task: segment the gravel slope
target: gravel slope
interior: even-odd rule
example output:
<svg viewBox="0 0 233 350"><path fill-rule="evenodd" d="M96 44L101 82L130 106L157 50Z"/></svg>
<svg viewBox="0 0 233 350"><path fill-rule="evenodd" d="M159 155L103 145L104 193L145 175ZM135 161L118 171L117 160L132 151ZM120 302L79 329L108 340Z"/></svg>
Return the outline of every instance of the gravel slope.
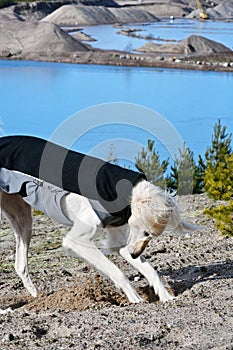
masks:
<svg viewBox="0 0 233 350"><path fill-rule="evenodd" d="M204 224L203 232L196 232L189 236L182 236L169 232L163 234L158 240L154 240L146 250L145 255L158 270L164 282L176 296L176 300L161 305L148 287L145 279L116 256L109 257L123 269L139 292L148 301L135 305L129 304L123 295L117 292L110 282L98 275L96 271L80 260L66 256L61 247L61 239L67 228L52 222L44 216L35 215L34 233L30 251L30 266L32 277L42 294L36 299L30 298L13 270L14 258L14 239L8 224L3 220L1 234L0 309L11 307L14 311L0 316L0 349L69 349L181 349L194 350L202 349L233 350L233 311L232 304L233 290L232 286L233 270L232 254L233 240L219 235L211 221L207 221L201 211L206 207L212 205L213 201L209 199L204 195L183 196L180 200L182 212L189 221Z"/></svg>
<svg viewBox="0 0 233 350"><path fill-rule="evenodd" d="M41 56L50 57L56 57L56 55L68 56L75 52L81 52L90 50L85 45L78 41L54 24L45 22L26 22L2 20L0 23L0 52L5 52L6 55L18 55L22 54L32 58L34 57L39 59Z"/></svg>

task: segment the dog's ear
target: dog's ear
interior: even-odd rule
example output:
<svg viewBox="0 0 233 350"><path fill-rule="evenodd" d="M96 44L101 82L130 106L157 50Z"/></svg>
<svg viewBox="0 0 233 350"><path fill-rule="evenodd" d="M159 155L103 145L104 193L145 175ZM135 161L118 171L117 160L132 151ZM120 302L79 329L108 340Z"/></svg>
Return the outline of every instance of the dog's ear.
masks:
<svg viewBox="0 0 233 350"><path fill-rule="evenodd" d="M191 231L201 231L205 228L199 225L195 225L187 222L183 220L182 219L176 228L179 232L184 233Z"/></svg>
<svg viewBox="0 0 233 350"><path fill-rule="evenodd" d="M199 231L203 230L203 228L202 226L189 223L182 219L176 202L174 200L173 203L173 208L172 212L168 225L170 228L176 230L181 233L184 233L192 231Z"/></svg>

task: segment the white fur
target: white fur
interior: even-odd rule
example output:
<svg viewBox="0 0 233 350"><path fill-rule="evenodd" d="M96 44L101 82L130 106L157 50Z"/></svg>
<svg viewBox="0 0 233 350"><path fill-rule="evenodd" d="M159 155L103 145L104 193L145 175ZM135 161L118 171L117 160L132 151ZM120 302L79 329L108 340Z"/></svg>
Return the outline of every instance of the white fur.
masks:
<svg viewBox="0 0 233 350"><path fill-rule="evenodd" d="M176 202L169 194L146 181L142 181L133 188L131 205L132 213L128 224L120 227L106 227L107 239L106 248L116 252L120 255L142 274L144 275L162 302L166 301L173 298L164 287L157 273L152 266L141 254L150 240L155 236L162 233L168 223L175 227L180 231L194 229L198 228L195 226L190 226L181 220L178 208ZM70 193L62 199L62 209L69 219L73 221L73 225L71 229L63 239L63 247L72 254L85 260L113 281L117 288L122 289L128 298L130 302L135 303L142 301L141 297L137 293L121 270L104 255L96 246L94 242L94 238L98 233L101 226L100 220L93 210L89 202L86 198L74 193ZM16 239L16 250L15 269L17 273L22 280L25 287L32 296L37 296L37 291L29 275L28 266L28 251L32 229L32 222L31 209L29 205L23 201L22 197L16 194L10 195L3 192L1 202L2 211L12 224L13 229Z"/></svg>

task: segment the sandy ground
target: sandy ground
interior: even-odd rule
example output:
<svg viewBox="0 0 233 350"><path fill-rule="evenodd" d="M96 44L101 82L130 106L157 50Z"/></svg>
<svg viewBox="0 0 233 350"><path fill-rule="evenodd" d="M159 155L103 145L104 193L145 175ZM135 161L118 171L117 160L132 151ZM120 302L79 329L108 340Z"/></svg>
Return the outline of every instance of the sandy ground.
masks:
<svg viewBox="0 0 233 350"><path fill-rule="evenodd" d="M213 222L207 220L201 211L206 207L212 205L212 201L203 195L183 196L180 201L184 216L191 222L200 223L204 226L204 230L188 236L181 236L168 231L151 243L144 254L159 272L164 282L176 296L175 301L161 304L147 285L146 280L118 257L113 255L109 258L122 268L140 294L144 297L145 302L140 304L130 304L122 293L116 290L112 284L84 262L66 255L60 245L67 228L53 222L44 216L36 215L34 222L34 233L31 245L29 262L33 280L41 294L35 299L28 295L14 271L14 238L8 223L2 221L1 234L0 309L12 308L13 312L0 315L0 349L80 349L179 349L195 350L202 349L233 350L233 288L232 284L233 272L232 250L233 246L232 238L221 237L215 228Z"/></svg>

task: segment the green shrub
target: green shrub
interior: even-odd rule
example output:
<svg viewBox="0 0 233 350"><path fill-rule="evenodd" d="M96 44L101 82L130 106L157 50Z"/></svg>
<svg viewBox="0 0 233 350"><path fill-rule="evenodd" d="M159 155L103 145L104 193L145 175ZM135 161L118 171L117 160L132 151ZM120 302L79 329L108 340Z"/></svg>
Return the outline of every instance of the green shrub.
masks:
<svg viewBox="0 0 233 350"><path fill-rule="evenodd" d="M206 162L206 167L204 175L204 187L209 196L215 199L229 201L227 204L223 204L203 211L208 216L213 218L215 222L215 225L223 235L233 236L233 199L232 201L233 193L233 155L231 147L231 134L228 135L226 131L226 126L221 126L220 118L214 127L214 132L212 136L212 143L211 147L208 147L205 154Z"/></svg>
<svg viewBox="0 0 233 350"><path fill-rule="evenodd" d="M229 200L233 195L233 162L231 146L231 133L229 136L226 132L226 126L222 126L219 119L218 122L214 127L214 133L212 136L212 143L211 147L208 147L205 154L206 162L206 168L204 174L204 188L210 197L216 199Z"/></svg>
<svg viewBox="0 0 233 350"><path fill-rule="evenodd" d="M147 176L147 180L151 182L155 185L159 186L162 188L164 188L166 184L165 175L169 163L168 159L161 162L159 153L155 150L154 145L155 141L151 140L148 140L147 148L145 150L144 146L141 151L135 159L135 165L137 169L141 172L142 172Z"/></svg>
<svg viewBox="0 0 233 350"><path fill-rule="evenodd" d="M221 204L220 206L209 208L211 209L205 209L204 212L207 216L214 218L216 227L220 230L221 234L233 237L233 200L230 200L228 204L228 205Z"/></svg>
<svg viewBox="0 0 233 350"><path fill-rule="evenodd" d="M167 186L176 191L181 195L194 193L198 193L202 192L203 186L203 179L204 165L199 157L199 162L197 166L194 160L193 152L189 148L184 145L183 151L179 149L179 157L175 158L173 167L171 165L171 172L169 177L167 180Z"/></svg>

